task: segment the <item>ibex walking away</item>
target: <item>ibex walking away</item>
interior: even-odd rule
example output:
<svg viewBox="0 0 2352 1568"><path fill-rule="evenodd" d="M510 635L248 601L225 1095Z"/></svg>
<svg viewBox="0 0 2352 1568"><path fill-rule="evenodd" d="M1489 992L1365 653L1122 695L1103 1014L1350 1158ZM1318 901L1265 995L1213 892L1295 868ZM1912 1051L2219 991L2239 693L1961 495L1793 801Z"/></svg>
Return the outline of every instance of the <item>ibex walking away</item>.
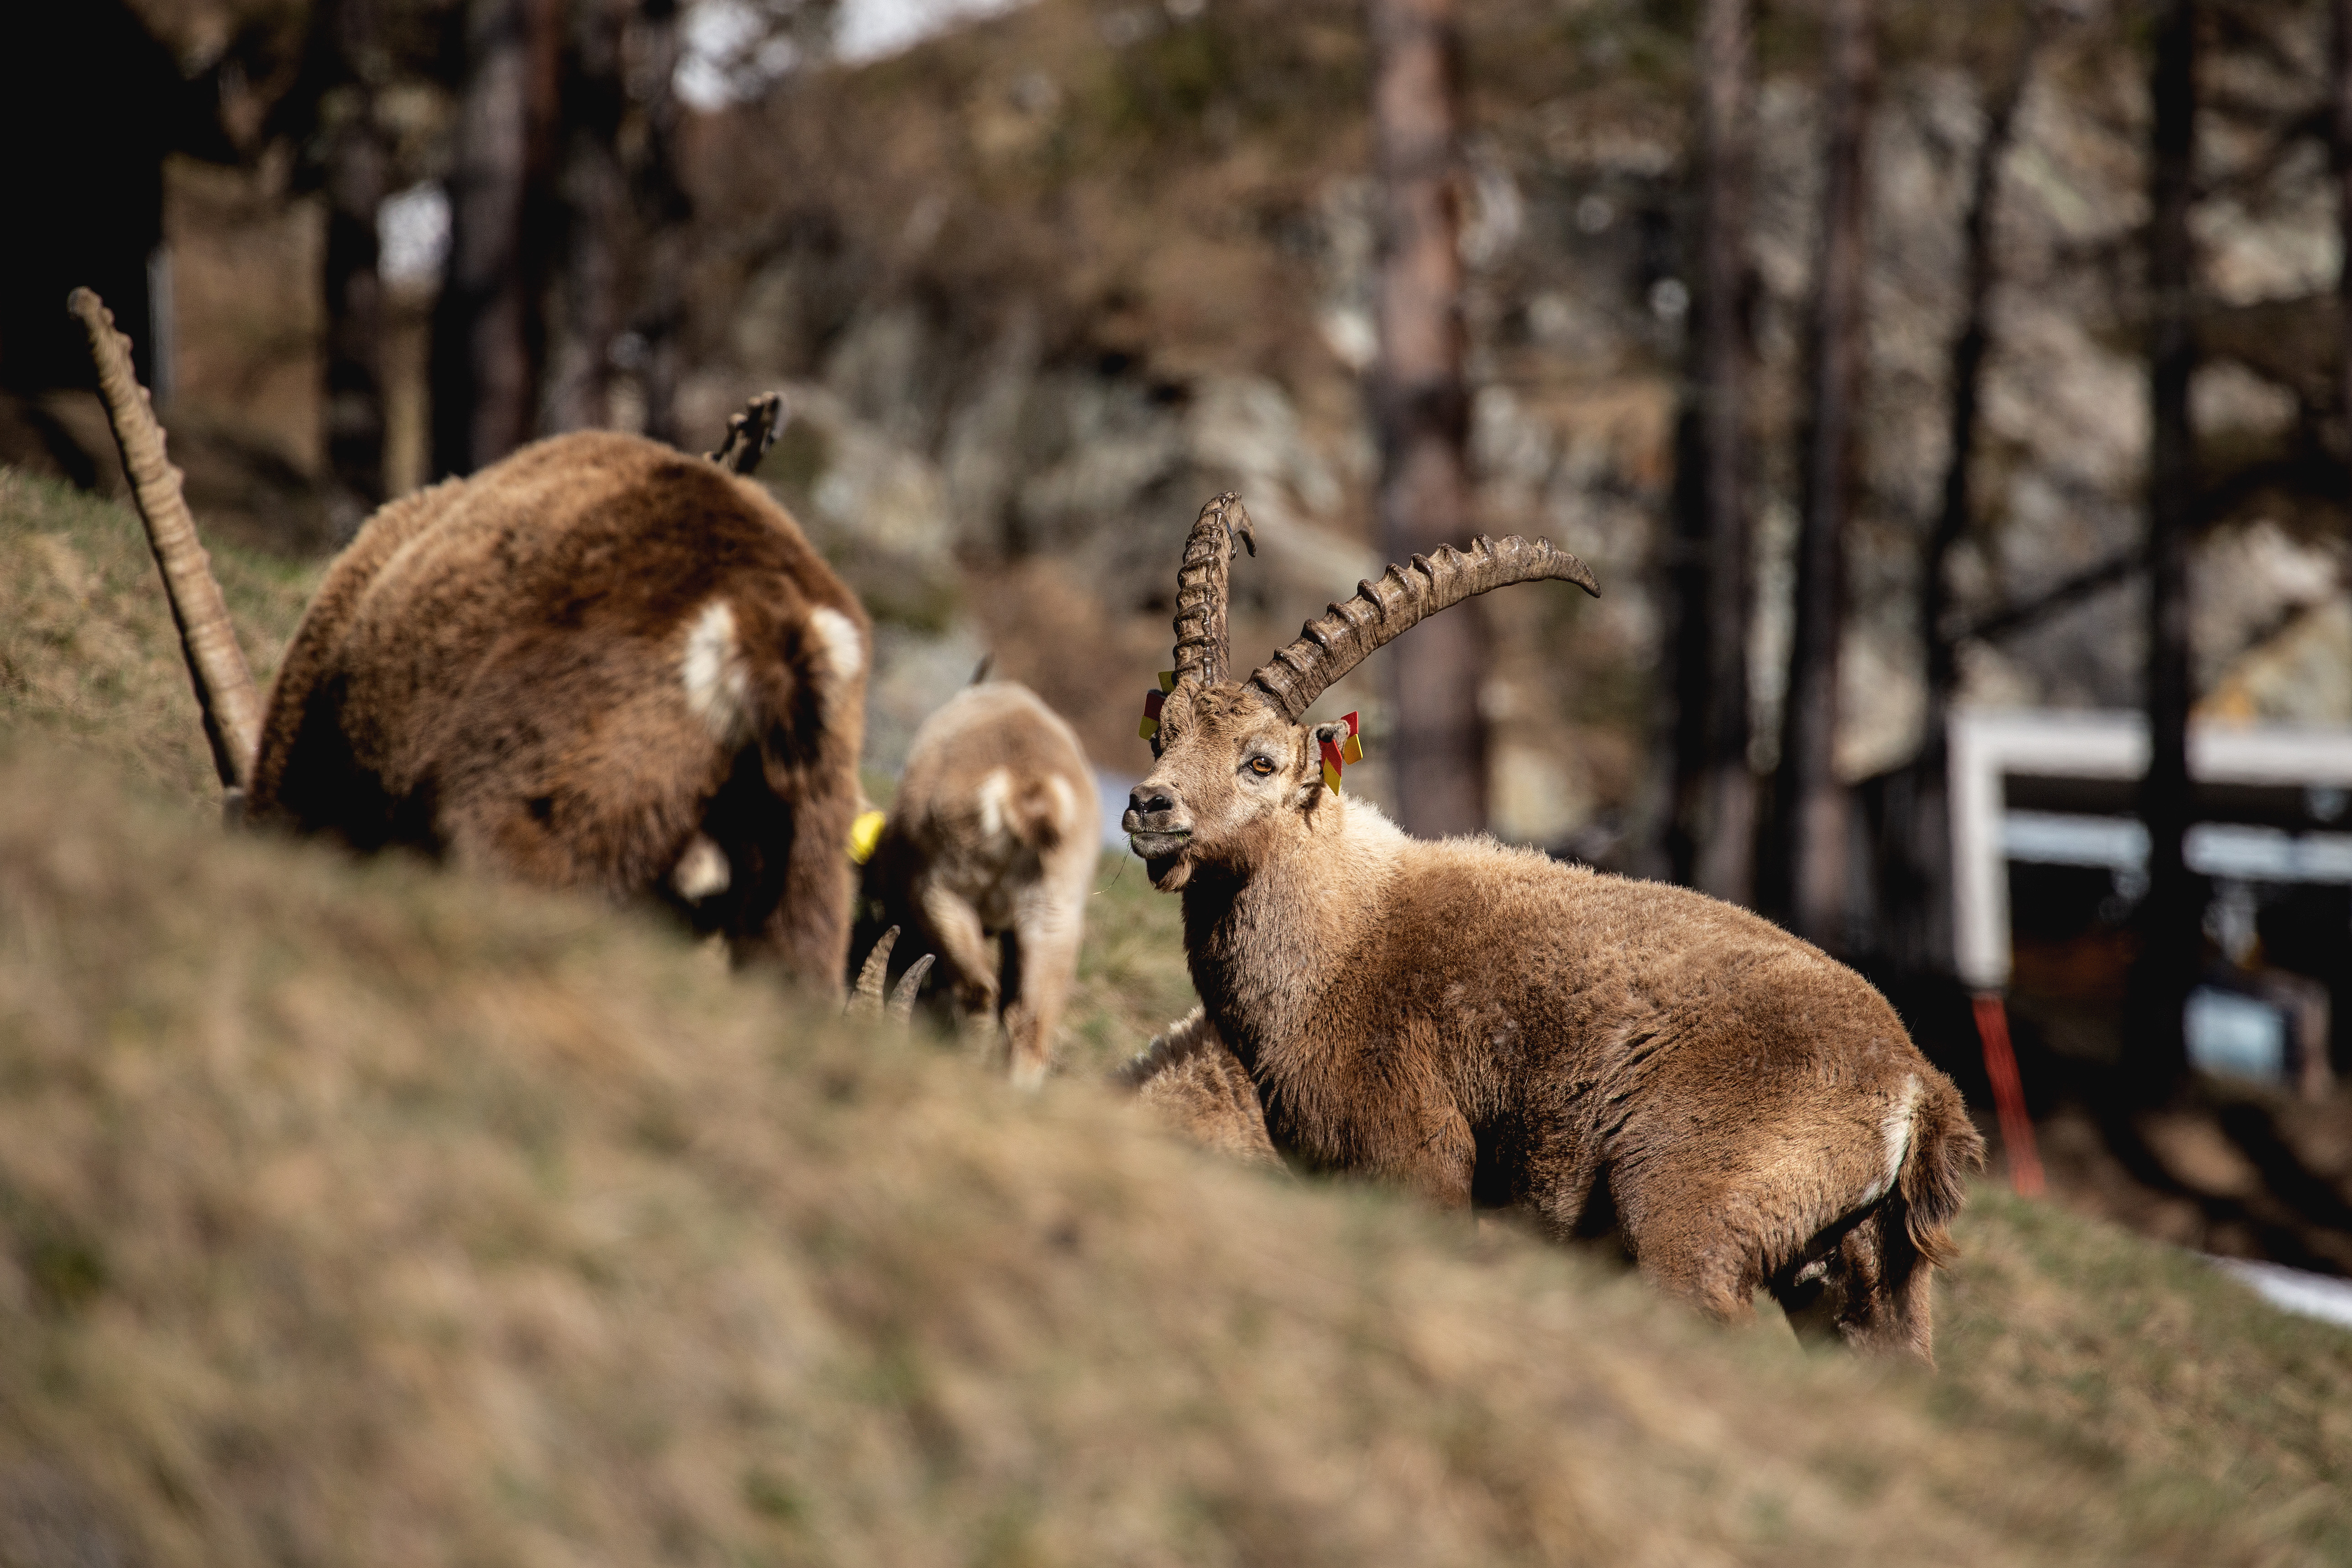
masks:
<svg viewBox="0 0 2352 1568"><path fill-rule="evenodd" d="M809 983L838 989L846 954L852 875L844 847L856 803L869 631L862 608L764 489L722 467L631 436L583 432L539 442L478 473L415 493L380 510L333 564L288 649L258 728L207 688L235 689L244 667L233 643L189 653L227 784L244 784L247 818L338 838L365 851L399 844L538 884L670 903L698 930L724 933L737 959L772 958ZM150 527L184 628L183 587L208 575L152 417L103 309L83 290L73 306L89 329L119 440L140 484L141 508L177 509L176 528Z"/></svg>
<svg viewBox="0 0 2352 1568"><path fill-rule="evenodd" d="M1745 1320L1759 1284L1792 1310L1820 1303L1850 1342L1931 1357L1929 1278L1981 1144L1953 1085L1921 1057L1888 1003L1859 975L1754 914L1683 889L1602 875L1478 837L1419 842L1325 783L1318 749L1346 727L1297 721L1327 685L1424 616L1504 584L1551 577L1599 591L1581 563L1543 542L1507 538L1389 568L1238 685L1228 678L1225 615L1230 528L1246 537L1247 521L1229 495L1207 506L1189 538L1179 579L1175 685L1159 713L1155 768L1133 792L1123 823L1157 888L1181 892L1187 958L1208 1022L1254 1078L1274 1142L1318 1163L1404 1182L1444 1205L1524 1205L1560 1236L1617 1229L1646 1277L1724 1321Z"/></svg>
<svg viewBox="0 0 2352 1568"><path fill-rule="evenodd" d="M1087 904L1100 851L1100 810L1091 768L1073 731L1024 686L989 680L965 689L921 725L864 881L866 895L883 904L887 921L910 921L942 963L957 1014L971 1026L1002 1030L1013 1080L1026 1087L1041 1082L1049 1065L1054 1031L1074 980Z"/></svg>

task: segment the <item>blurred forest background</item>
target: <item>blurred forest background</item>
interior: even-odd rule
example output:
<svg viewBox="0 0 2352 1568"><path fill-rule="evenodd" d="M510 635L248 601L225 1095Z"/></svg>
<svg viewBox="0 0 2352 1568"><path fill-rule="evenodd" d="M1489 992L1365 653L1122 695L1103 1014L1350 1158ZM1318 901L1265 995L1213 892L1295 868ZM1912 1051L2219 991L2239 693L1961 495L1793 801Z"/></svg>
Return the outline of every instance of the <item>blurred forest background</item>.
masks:
<svg viewBox="0 0 2352 1568"><path fill-rule="evenodd" d="M1361 789L1422 832L1472 828L1752 903L1866 969L1980 1105L1992 1100L1954 943L1945 725L1954 710L2144 711L2156 760L2128 806L2153 828L2144 871L2011 861L2011 1021L2053 1173L2175 1239L2352 1272L2352 1131L2331 1079L2352 1070L2352 876L2224 886L2183 861L2189 723L2352 727L2352 479L2347 479L2345 234L2352 211L2352 0L80 0L18 10L0 71L0 120L19 149L0 182L17 242L0 256L0 462L118 492L121 484L64 294L94 285L134 339L202 524L222 540L299 558L331 552L378 502L560 429L612 425L703 450L751 392L783 388L793 420L761 470L877 616L869 764L882 773L984 653L1073 721L1116 794L1149 765L1135 711L1165 652L1178 544L1204 498L1237 489L1259 524L1260 554L1235 567L1235 658L1250 663L1385 560L1476 532L1543 534L1592 564L1603 598L1549 584L1482 600L1335 688L1322 707L1366 714ZM2188 1085L2182 1004L2202 977L2256 992L2268 974L2301 1038L2300 1103ZM2271 811L2275 828L2323 838L2343 824L2344 790L2320 784Z"/></svg>

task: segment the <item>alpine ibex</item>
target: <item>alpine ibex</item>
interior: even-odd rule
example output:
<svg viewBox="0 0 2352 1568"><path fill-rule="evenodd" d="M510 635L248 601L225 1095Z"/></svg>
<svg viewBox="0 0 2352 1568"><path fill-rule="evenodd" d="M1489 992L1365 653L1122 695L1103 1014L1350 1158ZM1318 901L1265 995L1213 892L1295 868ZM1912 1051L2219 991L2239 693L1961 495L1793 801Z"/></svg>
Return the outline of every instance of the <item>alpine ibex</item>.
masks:
<svg viewBox="0 0 2352 1568"><path fill-rule="evenodd" d="M1274 1142L1317 1163L1395 1179L1447 1205L1526 1205L1559 1236L1616 1231L1646 1277L1723 1321L1747 1319L1759 1285L1792 1310L1819 1306L1850 1342L1931 1357L1929 1279L1981 1143L1952 1084L1924 1059L1885 999L1857 974L1758 916L1687 889L1595 873L1480 837L1419 842L1326 784L1317 753L1346 726L1298 722L1325 687L1424 616L1504 584L1552 577L1599 592L1583 564L1539 540L1486 541L1388 568L1239 684L1227 678L1228 531L1247 538L1248 521L1229 495L1204 508L1188 541L1178 581L1174 688L1160 709L1155 768L1133 792L1122 823L1158 889L1181 892L1188 963L1208 1021L1254 1079Z"/></svg>
<svg viewBox="0 0 2352 1568"><path fill-rule="evenodd" d="M1050 1062L1053 1033L1074 980L1087 900L1100 852L1100 809L1091 768L1072 729L1024 686L1004 680L969 686L923 722L915 736L904 773L864 878L865 895L882 906L885 921L909 921L941 959L956 1013L969 1026L1003 1032L1013 1079L1026 1088L1042 1081Z"/></svg>
<svg viewBox="0 0 2352 1568"><path fill-rule="evenodd" d="M724 467L625 434L579 433L538 442L473 475L419 491L380 509L333 564L287 650L265 710L257 710L152 413L103 307L84 289L72 301L89 331L108 406L182 626L225 784L241 792L246 819L339 838L363 851L401 845L541 885L667 902L700 931L724 933L737 960L772 959L811 984L838 989L846 954L852 875L844 847L856 809L869 636L863 609L766 491ZM730 434L753 456L778 412L764 399Z"/></svg>
<svg viewBox="0 0 2352 1568"><path fill-rule="evenodd" d="M1134 1092L1144 1108L1169 1128L1196 1144L1246 1163L1281 1168L1281 1160L1267 1132L1265 1115L1252 1078L1207 1020L1204 1010L1196 1006L1114 1073L1114 1082Z"/></svg>

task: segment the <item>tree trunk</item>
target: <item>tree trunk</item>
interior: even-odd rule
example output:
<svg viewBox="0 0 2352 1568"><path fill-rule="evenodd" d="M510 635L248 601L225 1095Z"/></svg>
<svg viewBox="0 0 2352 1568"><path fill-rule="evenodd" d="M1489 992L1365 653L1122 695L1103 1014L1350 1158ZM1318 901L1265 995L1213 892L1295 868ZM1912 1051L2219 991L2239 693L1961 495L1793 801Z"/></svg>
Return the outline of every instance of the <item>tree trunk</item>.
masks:
<svg viewBox="0 0 2352 1568"><path fill-rule="evenodd" d="M1881 882L1901 888L1907 896L1883 901L1879 950L1903 968L1948 972L1951 964L1951 869L1948 794L1948 721L1958 679L1958 628L1952 625L1952 597L1948 577L1951 554L1972 526L1974 504L1971 479L1984 364L1990 346L1989 312L1995 275L1994 242L2002 163L2012 142L2016 114L2041 42L2042 20L2035 14L2003 74L1987 93L1984 132L1975 155L1963 232L1964 268L1961 325L1950 350L1948 452L1939 510L1922 563L1918 630L1925 657L1926 692L1921 750L1903 800L1907 820L1888 819L1885 859L1894 864Z"/></svg>
<svg viewBox="0 0 2352 1568"><path fill-rule="evenodd" d="M334 80L322 105L326 213L323 266L325 334L323 437L331 485L329 506L335 537L347 540L385 496L384 300L379 270L377 214L389 193L391 153L377 116L377 76L384 58L377 0L329 0L315 19Z"/></svg>
<svg viewBox="0 0 2352 1568"><path fill-rule="evenodd" d="M676 408L685 315L686 237L692 213L691 200L680 178L677 147L681 113L673 85L680 49L677 0L643 0L633 31L630 74L643 129L630 177L636 231L641 237L637 299L632 317L632 364L642 392L645 434L674 445L681 445Z"/></svg>
<svg viewBox="0 0 2352 1568"><path fill-rule="evenodd" d="M1383 197L1379 312L1381 351L1372 390L1383 462L1377 505L1383 547L1398 562L1443 543L1465 544L1473 531L1466 468L1467 401L1462 376L1461 266L1457 244L1455 104L1460 53L1452 0L1371 0L1376 163ZM1477 831L1486 821L1486 731L1477 701L1484 640L1478 616L1456 612L1416 629L1414 646L1387 662L1396 731L1390 744L1401 825L1423 837Z"/></svg>
<svg viewBox="0 0 2352 1568"><path fill-rule="evenodd" d="M560 190L563 211L562 338L553 357L545 422L551 431L601 427L611 424L610 377L614 343L621 330L621 242L628 220L626 183L619 149L626 103L623 69L624 39L629 0L588 0L572 13L562 90L564 139Z"/></svg>
<svg viewBox="0 0 2352 1568"><path fill-rule="evenodd" d="M450 185L451 245L446 275L436 313L432 367L434 466L437 474L464 474L495 460L530 439L538 424L540 390L546 344L543 310L555 216L551 175L561 26L560 0L473 0L467 17L466 75Z"/></svg>
<svg viewBox="0 0 2352 1568"><path fill-rule="evenodd" d="M1745 433L1746 155L1751 44L1748 0L1706 0L1698 35L1700 149L1697 280L1678 484L1676 821L1672 857L1675 878L1736 903L1753 900L1756 790L1748 762L1749 724L1747 645L1752 595Z"/></svg>
<svg viewBox="0 0 2352 1568"><path fill-rule="evenodd" d="M2345 432L2347 460L2352 460L2352 0L2335 0L2332 144L2338 187L2340 252L2338 291L2340 346L2338 412Z"/></svg>
<svg viewBox="0 0 2352 1568"><path fill-rule="evenodd" d="M2140 788L2140 811L2149 835L2149 889L2140 909L2141 950L2133 972L2126 1035L2127 1068L2135 1089L2152 1100L2168 1097L2186 1071L2181 1012L2200 963L2201 898L2182 858L2192 807L2185 735L2191 697L2187 561L2197 479L2189 396L2197 354L2194 330L2194 252L2189 228L2194 150L2196 13L2192 0L2167 0L2158 16L2151 84L2154 115L2148 265L2151 439L2148 471L2148 641L2146 698L2151 745L2149 767Z"/></svg>
<svg viewBox="0 0 2352 1568"><path fill-rule="evenodd" d="M1854 486L1859 383L1864 342L1865 149L1878 69L1871 0L1833 0L1831 15L1823 201L1810 346L1811 405L1802 453L1803 502L1797 549L1793 638L1783 718L1780 767L1774 794L1778 830L1768 837L1776 863L1775 889L1795 931L1834 952L1845 945L1849 797L1835 773L1838 657L1843 619L1845 542Z"/></svg>

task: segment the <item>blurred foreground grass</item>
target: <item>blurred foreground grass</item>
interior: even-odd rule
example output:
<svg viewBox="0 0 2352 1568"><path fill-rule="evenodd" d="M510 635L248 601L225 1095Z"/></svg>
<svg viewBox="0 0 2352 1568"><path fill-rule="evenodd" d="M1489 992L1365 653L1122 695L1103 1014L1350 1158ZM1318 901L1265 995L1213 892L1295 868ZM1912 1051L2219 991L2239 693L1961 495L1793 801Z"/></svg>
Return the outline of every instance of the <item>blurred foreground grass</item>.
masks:
<svg viewBox="0 0 2352 1568"><path fill-rule="evenodd" d="M1063 1080L1024 1100L930 1043L867 1037L766 984L732 979L651 921L386 861L220 834L187 805L214 795L173 647L125 514L0 479L0 1563L2340 1563L2352 1560L2352 1333L2282 1316L2191 1258L1987 1188L1971 1202L1939 1307L1942 1369L1933 1376L1693 1322L1633 1281L1504 1227L1484 1233L1373 1190L1251 1175L1165 1142L1092 1080L1188 1004L1171 900L1106 862ZM258 571L232 595L257 663L273 662L303 584Z"/></svg>

